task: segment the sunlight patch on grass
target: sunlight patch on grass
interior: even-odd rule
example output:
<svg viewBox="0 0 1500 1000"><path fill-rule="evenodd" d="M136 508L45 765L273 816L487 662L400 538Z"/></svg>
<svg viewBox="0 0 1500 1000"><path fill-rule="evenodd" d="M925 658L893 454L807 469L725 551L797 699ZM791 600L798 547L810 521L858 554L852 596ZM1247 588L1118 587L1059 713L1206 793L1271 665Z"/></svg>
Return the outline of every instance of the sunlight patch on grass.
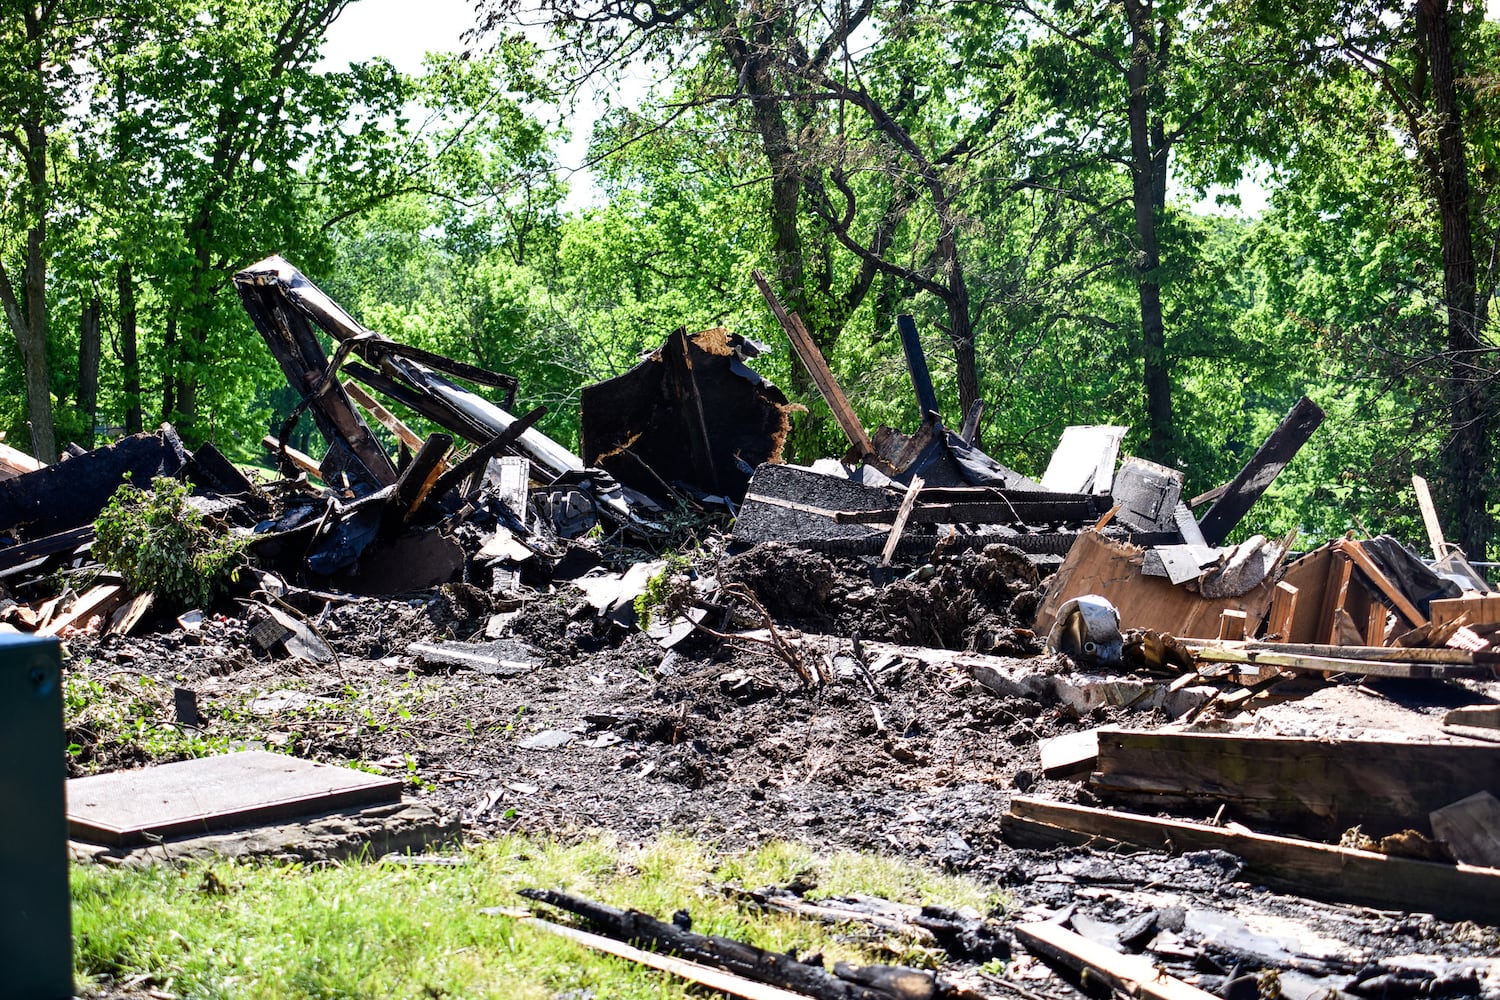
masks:
<svg viewBox="0 0 1500 1000"><path fill-rule="evenodd" d="M571 844L513 835L454 854L459 864L354 863L327 867L226 862L121 870L79 865L73 871L75 962L79 982L102 988L144 975L137 985L207 1000L222 998L443 997L545 998L569 991L592 990L596 997L687 998L686 984L548 935L515 917L480 913L482 908L524 906L514 891L527 887L559 888L666 919L687 907L699 932L740 937L767 948L859 962L903 960L926 965L921 950L901 942L875 941L796 918L743 910L725 887L756 888L797 878L819 885L818 896L856 892L907 901L987 907L996 901L976 884L894 860L845 852L821 854L799 845L773 843L747 853L723 854L685 837L667 836L641 846L622 845L606 835Z"/></svg>

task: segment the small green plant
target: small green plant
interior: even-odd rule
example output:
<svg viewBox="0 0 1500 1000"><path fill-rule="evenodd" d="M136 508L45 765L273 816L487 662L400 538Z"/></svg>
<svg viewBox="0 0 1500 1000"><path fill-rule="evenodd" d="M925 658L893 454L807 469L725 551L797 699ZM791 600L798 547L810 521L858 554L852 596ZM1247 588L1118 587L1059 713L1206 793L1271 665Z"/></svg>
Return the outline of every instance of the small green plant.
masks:
<svg viewBox="0 0 1500 1000"><path fill-rule="evenodd" d="M188 485L166 477L156 477L146 491L127 482L118 489L95 522L94 555L106 566L120 572L129 586L141 592L150 591L163 600L176 601L191 607L206 607L242 563L244 542L204 519L201 513L187 503Z"/></svg>
<svg viewBox="0 0 1500 1000"><path fill-rule="evenodd" d="M670 551L665 554L665 564L662 569L648 579L643 592L634 599L633 605L642 629L648 628L656 615L661 615L664 620L669 619L680 610L679 606L689 584L688 575L691 565L691 557L680 552Z"/></svg>

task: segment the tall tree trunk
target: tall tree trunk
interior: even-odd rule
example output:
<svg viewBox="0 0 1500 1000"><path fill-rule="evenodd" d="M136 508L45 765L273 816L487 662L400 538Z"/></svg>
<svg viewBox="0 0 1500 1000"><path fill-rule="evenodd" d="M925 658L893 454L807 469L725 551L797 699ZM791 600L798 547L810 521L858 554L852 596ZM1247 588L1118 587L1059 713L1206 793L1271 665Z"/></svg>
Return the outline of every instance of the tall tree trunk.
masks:
<svg viewBox="0 0 1500 1000"><path fill-rule="evenodd" d="M95 446L95 429L97 418L98 381L101 345L100 320L101 300L96 294L80 312L78 408L86 422L81 445L90 450Z"/></svg>
<svg viewBox="0 0 1500 1000"><path fill-rule="evenodd" d="M119 313L119 338L125 400L125 429L127 434L139 433L143 430L142 411L141 377L138 351L137 316L131 265L127 260L118 264L116 277Z"/></svg>
<svg viewBox="0 0 1500 1000"><path fill-rule="evenodd" d="M162 351L163 359L161 420L174 423L177 418L177 393L178 379L176 374L178 337L177 330L177 318L175 312L168 316L164 327Z"/></svg>
<svg viewBox="0 0 1500 1000"><path fill-rule="evenodd" d="M1139 0L1126 0L1125 9L1131 33L1131 57L1127 72L1132 189L1137 245L1138 294L1141 320L1143 375L1147 415L1146 457L1170 465L1175 458L1170 366L1165 344L1165 326L1158 278L1160 255L1157 226L1164 207L1166 150L1153 148L1151 114L1152 75L1163 60L1155 40L1150 3Z"/></svg>
<svg viewBox="0 0 1500 1000"><path fill-rule="evenodd" d="M28 229L20 295L8 275L0 265L0 300L22 356L33 456L51 464L57 457L47 349L48 329L46 294L47 261L45 255L49 189L47 174L48 137L44 123L47 95L43 12L29 2L22 7L30 61L24 70L30 100L20 122L24 147L21 151L26 170L26 182L20 201L20 213Z"/></svg>
<svg viewBox="0 0 1500 1000"><path fill-rule="evenodd" d="M1487 507L1491 459L1489 432L1491 417L1487 400L1490 371L1480 333L1480 315L1470 213L1470 193L1462 112L1459 102L1447 0L1419 0L1416 10L1417 27L1430 72L1437 145L1435 189L1442 226L1441 245L1444 274L1444 300L1447 314L1448 398L1451 409L1450 440L1442 461L1452 494L1450 515L1458 530L1453 534L1470 558L1485 559L1492 526Z"/></svg>

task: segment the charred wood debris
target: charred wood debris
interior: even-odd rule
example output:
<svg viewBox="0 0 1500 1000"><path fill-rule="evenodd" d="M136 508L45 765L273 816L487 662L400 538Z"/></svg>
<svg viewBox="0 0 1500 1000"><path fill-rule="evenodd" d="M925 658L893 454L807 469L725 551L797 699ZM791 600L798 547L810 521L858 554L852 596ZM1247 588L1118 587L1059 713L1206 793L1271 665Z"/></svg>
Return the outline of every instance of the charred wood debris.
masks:
<svg viewBox="0 0 1500 1000"><path fill-rule="evenodd" d="M234 595L265 654L320 656L316 614L331 601L423 591L457 580L510 596L578 584L601 614L635 628L632 600L646 590L688 516L733 525L717 539L726 554L768 543L864 563L872 588L928 580L936 562L973 550L1043 582L1015 601L1012 645L906 651L945 662L996 693L1156 711L1137 727L1085 730L1041 748L1046 777L1077 782L1073 798L1014 795L1005 836L1018 846L1221 852L1257 884L1316 899L1500 925L1500 702L1496 702L1500 597L1442 536L1424 481L1414 481L1435 557L1425 560L1395 538L1344 538L1294 556L1296 536L1225 541L1325 417L1311 400L1301 399L1230 484L1184 499L1182 472L1119 453L1126 426L1069 426L1040 480L1010 470L975 445L980 406L953 429L944 424L914 323L902 316L898 327L922 421L914 431L864 428L802 323L756 273L764 297L850 444L847 453L805 469L780 459L794 406L751 366L762 346L721 329L674 333L626 373L582 390L580 455L537 430L542 407L515 416L517 379L398 343L362 326L288 262L273 256L234 276L244 308L301 401L264 444L281 477L251 478L208 443L190 452L169 425L45 466L0 441L0 630L47 635L129 633L175 617L92 562L93 521L121 484L166 476L191 483L191 504L244 538L251 567ZM607 950L626 939L713 974L699 981L741 996L929 997L974 995L933 975L898 969L835 970L689 932L685 913L670 924L553 892L532 897L575 914L604 936L563 928ZM848 636L849 658L808 655L806 635L779 622L775 595L707 573L685 573L645 629L667 647L691 634L757 644L787 663L809 689L831 682L842 658L864 664L879 652ZM1434 685L1462 693L1439 726L1408 734L1289 735L1235 724L1258 708L1338 684L1370 693L1380 684ZM1202 967L1168 971L1175 939L1167 923L1122 934L1105 948L1066 928L1066 914L1051 922L1015 925L1014 941L1094 982L1131 995L1204 996ZM897 923L978 962L1005 956L1009 945L984 923L952 914L868 912L870 903L816 904L792 897L751 901L832 920ZM1346 969L1344 991L1361 996L1460 996L1484 992L1476 972ZM318 459L287 444L305 414L326 444ZM442 429L420 438L392 412L393 402ZM428 653L463 664L466 644L445 642Z"/></svg>

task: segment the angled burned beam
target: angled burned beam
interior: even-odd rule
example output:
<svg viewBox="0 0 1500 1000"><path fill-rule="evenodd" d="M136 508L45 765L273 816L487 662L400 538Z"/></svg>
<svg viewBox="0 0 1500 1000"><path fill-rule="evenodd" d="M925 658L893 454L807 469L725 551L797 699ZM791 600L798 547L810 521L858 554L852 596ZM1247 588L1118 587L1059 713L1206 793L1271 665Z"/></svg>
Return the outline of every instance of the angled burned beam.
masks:
<svg viewBox="0 0 1500 1000"><path fill-rule="evenodd" d="M527 432L529 428L547 412L546 407L540 406L513 421L510 426L478 448L435 481L428 495L434 499L439 499L468 478L487 466L489 460L511 446Z"/></svg>
<svg viewBox="0 0 1500 1000"><path fill-rule="evenodd" d="M392 534L407 523L435 486L445 469L443 460L453 444L452 436L445 434L433 434L423 443L401 474L392 493L383 516L382 527L387 534Z"/></svg>
<svg viewBox="0 0 1500 1000"><path fill-rule="evenodd" d="M844 432L862 459L866 459L876 454L872 442L855 415L842 390L833 376L819 348L797 315L789 312L782 305L764 276L759 270L754 270L753 277L771 310L787 335L797 353Z"/></svg>
<svg viewBox="0 0 1500 1000"><path fill-rule="evenodd" d="M929 414L939 415L938 403L925 356L913 317L905 313L897 316L897 326L908 369L923 420L927 419Z"/></svg>
<svg viewBox="0 0 1500 1000"><path fill-rule="evenodd" d="M1219 546L1321 424L1325 417L1324 411L1304 395L1296 404L1214 503L1199 522L1204 537L1209 545Z"/></svg>
<svg viewBox="0 0 1500 1000"><path fill-rule="evenodd" d="M310 322L344 345L352 344L352 352L379 367L381 374L410 386L410 391L392 397L476 444L484 444L507 431L517 419L505 409L455 383L414 358L440 362L453 373L477 381L510 379L393 342L361 325L287 261L275 255L237 274L236 287L261 289L289 320L289 325L307 329ZM554 476L584 470L581 459L537 430L528 427L511 445L531 460L536 467ZM387 391L368 377L369 370L350 364L348 373L381 392ZM329 390L349 405L341 386ZM395 481L396 473L392 467L386 486ZM242 290L253 319L256 315Z"/></svg>
<svg viewBox="0 0 1500 1000"><path fill-rule="evenodd" d="M321 434L332 444L342 443L354 461L343 463L367 488L376 489L395 483L397 476L394 466L344 392L306 315L294 307L287 294L288 287L296 281L307 283L300 273L279 258L273 258L235 274L234 283L243 305L294 390L303 396Z"/></svg>

